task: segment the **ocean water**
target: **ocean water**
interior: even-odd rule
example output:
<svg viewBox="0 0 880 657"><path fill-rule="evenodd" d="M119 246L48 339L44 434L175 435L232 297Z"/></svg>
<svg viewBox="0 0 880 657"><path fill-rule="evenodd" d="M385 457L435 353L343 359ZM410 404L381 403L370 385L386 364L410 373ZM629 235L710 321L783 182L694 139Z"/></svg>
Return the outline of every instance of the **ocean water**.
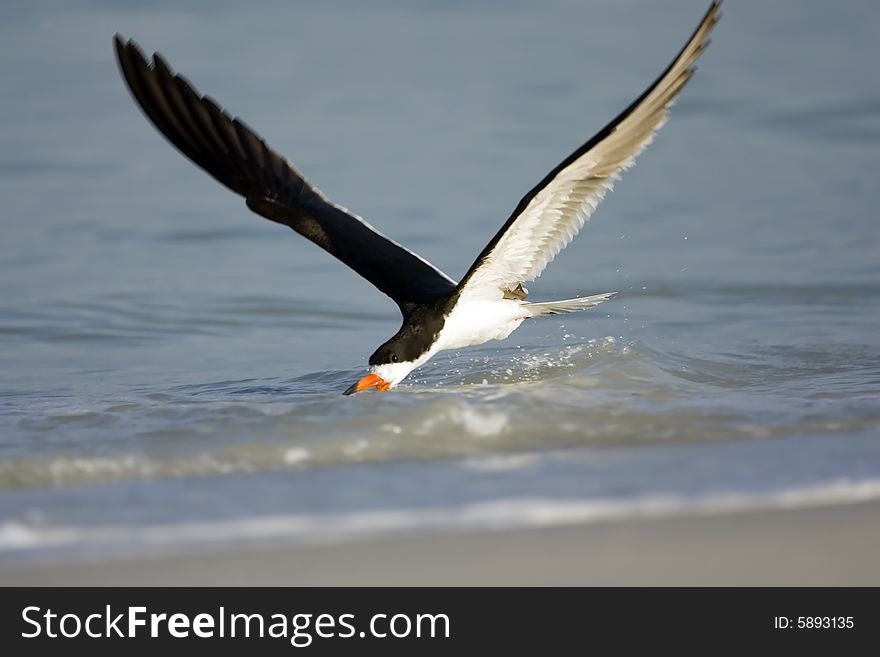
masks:
<svg viewBox="0 0 880 657"><path fill-rule="evenodd" d="M728 1L711 45L666 127L577 238L529 289L535 301L618 290L620 297L589 312L526 323L507 340L436 356L391 393L343 397L340 392L364 372L368 355L400 325L394 303L295 233L250 214L242 203L171 149L138 112L116 70L110 41L116 31L166 55L172 66L249 123L328 195L458 278L530 187L644 89L676 53L706 9L704 0L642 1L229 3L185 7L169 2L115 4L88 0L78 3L3 3L0 19L0 193L3 199L0 267L0 563L190 550L255 541L334 541L375 534L545 525L657 514L834 503L880 497L880 81L876 2Z"/></svg>

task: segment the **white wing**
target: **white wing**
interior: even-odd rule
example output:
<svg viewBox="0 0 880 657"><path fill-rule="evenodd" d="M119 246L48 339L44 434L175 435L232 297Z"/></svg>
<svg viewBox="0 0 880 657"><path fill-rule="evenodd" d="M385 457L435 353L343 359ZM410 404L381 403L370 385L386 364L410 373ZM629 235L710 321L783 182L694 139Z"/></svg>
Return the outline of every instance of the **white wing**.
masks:
<svg viewBox="0 0 880 657"><path fill-rule="evenodd" d="M521 200L514 213L477 259L459 285L462 294L498 299L505 290L514 290L517 285L537 278L551 261L576 235L623 170L632 166L637 155L652 141L654 134L666 121L669 109L695 70L694 63L709 44L708 36L720 18L720 0L715 0L692 37L663 74L632 104L595 136L564 161Z"/></svg>

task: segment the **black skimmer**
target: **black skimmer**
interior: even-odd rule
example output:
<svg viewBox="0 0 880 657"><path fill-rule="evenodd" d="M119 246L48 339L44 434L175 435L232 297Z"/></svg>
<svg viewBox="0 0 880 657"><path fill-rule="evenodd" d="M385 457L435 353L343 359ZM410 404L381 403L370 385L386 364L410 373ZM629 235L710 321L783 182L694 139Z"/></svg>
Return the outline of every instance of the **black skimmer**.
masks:
<svg viewBox="0 0 880 657"><path fill-rule="evenodd" d="M157 52L149 63L135 42L116 35L115 46L121 73L137 103L151 122L184 155L224 185L245 198L247 207L268 219L286 225L329 252L396 302L404 318L400 330L370 356L370 372L345 391L345 395L368 389L389 390L440 350L457 349L509 336L525 319L588 309L616 296L616 292L552 302L529 303L524 284L537 278L556 255L573 239L623 170L628 169L667 119L668 111L695 70L694 63L709 44L709 35L720 17L720 0L714 1L692 36L667 69L625 110L557 166L520 201L515 210L458 283L414 253L381 234L361 218L331 202L294 167L242 121L229 115L210 97L200 95L186 79L174 73Z"/></svg>

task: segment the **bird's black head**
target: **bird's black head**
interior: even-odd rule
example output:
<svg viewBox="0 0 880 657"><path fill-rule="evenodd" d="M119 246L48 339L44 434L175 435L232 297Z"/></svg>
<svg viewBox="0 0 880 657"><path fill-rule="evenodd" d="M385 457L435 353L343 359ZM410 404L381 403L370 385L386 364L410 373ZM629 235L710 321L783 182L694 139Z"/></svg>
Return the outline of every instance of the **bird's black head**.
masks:
<svg viewBox="0 0 880 657"><path fill-rule="evenodd" d="M413 370L430 357L438 335L444 323L443 307L439 304L433 306L414 307L407 312L404 323L396 335L380 346L369 358L370 373L345 391L345 395L364 390L375 388L382 390L393 388Z"/></svg>
<svg viewBox="0 0 880 657"><path fill-rule="evenodd" d="M370 357L369 364L372 366L419 361L431 348L444 322L442 315L436 312L423 312L411 313L401 328L394 336L379 347Z"/></svg>
<svg viewBox="0 0 880 657"><path fill-rule="evenodd" d="M402 362L408 360L401 355L404 353L404 348L395 337L380 346L369 358L369 365L374 366Z"/></svg>
<svg viewBox="0 0 880 657"><path fill-rule="evenodd" d="M369 359L370 366L370 373L351 386L345 391L346 395L374 388L383 391L393 388L415 368L429 356L429 352L424 350L411 357L406 356L413 352L413 344L411 339L402 338L399 334L378 348Z"/></svg>

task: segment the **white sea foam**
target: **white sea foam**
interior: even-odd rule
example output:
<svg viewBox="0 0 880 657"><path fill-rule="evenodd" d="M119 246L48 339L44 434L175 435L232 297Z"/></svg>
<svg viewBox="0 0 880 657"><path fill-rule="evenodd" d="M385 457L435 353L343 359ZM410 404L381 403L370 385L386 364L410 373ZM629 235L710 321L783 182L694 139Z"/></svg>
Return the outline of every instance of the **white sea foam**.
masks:
<svg viewBox="0 0 880 657"><path fill-rule="evenodd" d="M754 510L788 509L853 503L880 499L880 479L854 480L839 479L812 486L775 491L767 494L720 493L694 498L677 495L649 495L626 500L606 499L587 500L538 498L512 498L472 503L440 509L393 509L344 513L275 515L201 522L99 527L32 526L18 521L0 523L0 554L51 549L88 549L91 554L114 550L139 551L183 549L187 546L219 545L282 539L297 543L330 543L355 540L379 534L447 530L491 530L559 526L616 520L669 517L690 514L720 514Z"/></svg>

